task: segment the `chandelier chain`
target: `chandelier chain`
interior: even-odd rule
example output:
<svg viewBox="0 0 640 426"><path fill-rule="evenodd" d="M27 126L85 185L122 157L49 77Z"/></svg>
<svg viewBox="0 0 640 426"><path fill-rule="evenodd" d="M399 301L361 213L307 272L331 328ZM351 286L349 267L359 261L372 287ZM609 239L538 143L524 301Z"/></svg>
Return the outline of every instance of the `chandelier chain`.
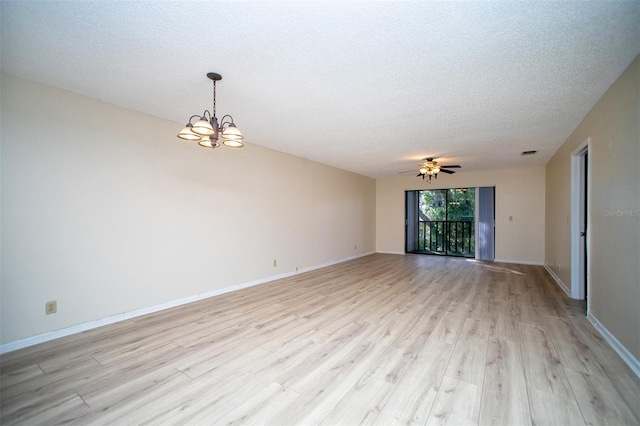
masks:
<svg viewBox="0 0 640 426"><path fill-rule="evenodd" d="M217 81L213 80L213 115L215 118L216 114L216 82Z"/></svg>
<svg viewBox="0 0 640 426"><path fill-rule="evenodd" d="M213 117L216 117L216 82L214 79L213 84Z"/></svg>

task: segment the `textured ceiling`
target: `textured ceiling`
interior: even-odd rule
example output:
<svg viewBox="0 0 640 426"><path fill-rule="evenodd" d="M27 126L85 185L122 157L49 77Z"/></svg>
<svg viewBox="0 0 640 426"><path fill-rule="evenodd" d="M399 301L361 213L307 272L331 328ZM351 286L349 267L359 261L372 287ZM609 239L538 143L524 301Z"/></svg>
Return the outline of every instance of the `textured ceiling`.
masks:
<svg viewBox="0 0 640 426"><path fill-rule="evenodd" d="M417 165L418 160L426 156L441 157L441 162L461 164L465 170L537 166L544 165L594 104L640 51L640 2L265 2L1 1L1 65L5 72L177 122L176 134L190 116L211 107L211 84L205 74L211 70L224 75L218 87L218 115L232 114L247 141L375 178L394 176ZM538 149L537 155L522 157L520 151ZM202 150L203 155L217 154Z"/></svg>

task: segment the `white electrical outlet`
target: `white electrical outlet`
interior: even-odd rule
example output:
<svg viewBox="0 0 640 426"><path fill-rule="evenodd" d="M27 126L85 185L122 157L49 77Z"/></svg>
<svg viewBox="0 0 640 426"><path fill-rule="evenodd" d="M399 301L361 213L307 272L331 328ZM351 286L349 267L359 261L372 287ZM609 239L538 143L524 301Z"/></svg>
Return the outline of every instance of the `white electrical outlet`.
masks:
<svg viewBox="0 0 640 426"><path fill-rule="evenodd" d="M47 301L45 308L45 312L47 315L57 313L57 301L49 301L48 303Z"/></svg>

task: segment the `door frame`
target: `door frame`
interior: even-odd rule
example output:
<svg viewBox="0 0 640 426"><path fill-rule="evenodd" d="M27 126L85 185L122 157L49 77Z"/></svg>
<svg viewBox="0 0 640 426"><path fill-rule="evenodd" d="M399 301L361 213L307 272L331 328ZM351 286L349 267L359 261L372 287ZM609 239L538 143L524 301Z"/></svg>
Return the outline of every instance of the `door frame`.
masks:
<svg viewBox="0 0 640 426"><path fill-rule="evenodd" d="M587 312L589 300L588 296L590 269L590 263L589 256L583 255L590 252L589 213L590 209L591 177L591 155L587 155L586 168L584 156L589 154L590 136L571 153L571 224L570 228L571 252L571 298L583 300L587 297ZM580 234L583 229L587 230L585 239ZM586 200L586 216L584 209ZM585 193L585 184L587 189Z"/></svg>

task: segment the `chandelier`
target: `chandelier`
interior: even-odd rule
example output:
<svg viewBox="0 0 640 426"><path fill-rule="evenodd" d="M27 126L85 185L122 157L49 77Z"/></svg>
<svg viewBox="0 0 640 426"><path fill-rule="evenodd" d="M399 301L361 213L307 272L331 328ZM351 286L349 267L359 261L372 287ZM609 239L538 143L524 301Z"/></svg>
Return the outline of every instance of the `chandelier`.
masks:
<svg viewBox="0 0 640 426"><path fill-rule="evenodd" d="M238 148L245 146L242 141L244 138L240 130L236 127L232 116L228 115L224 115L219 123L216 114L216 82L222 79L222 75L211 72L206 76L213 81L213 107L211 112L206 109L202 115L195 115L191 116L188 122L178 135L179 138L190 141L198 141L198 144L203 147L214 149L220 146L218 139L221 138L224 145L229 147ZM199 119L193 124L192 122L195 117Z"/></svg>

